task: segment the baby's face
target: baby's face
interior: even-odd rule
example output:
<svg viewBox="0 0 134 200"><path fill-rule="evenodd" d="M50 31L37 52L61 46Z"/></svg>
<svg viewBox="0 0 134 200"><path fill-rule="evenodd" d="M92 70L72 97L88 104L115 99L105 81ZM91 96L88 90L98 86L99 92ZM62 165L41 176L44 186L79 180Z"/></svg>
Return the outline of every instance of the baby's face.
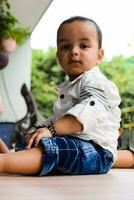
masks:
<svg viewBox="0 0 134 200"><path fill-rule="evenodd" d="M57 38L58 43L57 48L57 56L59 63L63 69L68 75L71 81L73 80L86 71L90 70L91 69L95 66L100 63L103 57L103 51L102 49L98 49L98 38L96 28L93 24L87 23L89 22L73 21L75 22L64 24L60 29Z"/></svg>

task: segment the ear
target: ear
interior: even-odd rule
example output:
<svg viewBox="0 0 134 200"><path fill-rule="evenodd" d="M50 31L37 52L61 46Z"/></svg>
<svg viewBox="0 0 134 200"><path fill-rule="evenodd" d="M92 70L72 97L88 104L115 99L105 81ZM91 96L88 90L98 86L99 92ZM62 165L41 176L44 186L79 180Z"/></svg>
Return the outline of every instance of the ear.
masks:
<svg viewBox="0 0 134 200"><path fill-rule="evenodd" d="M104 49L99 49L98 52L97 59L97 63L95 64L100 64L102 62L104 55Z"/></svg>

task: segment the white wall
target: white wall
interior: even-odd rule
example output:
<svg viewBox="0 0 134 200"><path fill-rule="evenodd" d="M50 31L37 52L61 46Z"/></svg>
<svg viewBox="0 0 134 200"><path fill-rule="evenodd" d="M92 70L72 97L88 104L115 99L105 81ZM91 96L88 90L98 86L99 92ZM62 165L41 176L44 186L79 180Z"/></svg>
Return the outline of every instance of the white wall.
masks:
<svg viewBox="0 0 134 200"><path fill-rule="evenodd" d="M4 107L4 111L0 116L0 122L6 121L15 122L25 116L27 110L25 102L23 98L20 93L21 87L24 82L26 83L29 88L30 88L31 76L31 51L30 40L28 40L23 46L17 47L17 48L14 52L10 54L9 63L5 69L1 70L0 71L0 95L2 98L3 103Z"/></svg>
<svg viewBox="0 0 134 200"><path fill-rule="evenodd" d="M7 121L15 122L25 116L26 112L27 111L25 102L23 98L20 93L21 87L24 82L28 85L29 89L30 88L31 76L31 51L30 40L29 40L22 46L17 48L16 51L11 54L10 55L10 60L8 65L5 69L1 70L0 71L0 95L2 98L4 106L4 111L2 115L0 113L0 122ZM30 27L30 30L33 31L36 25L37 25L41 18L48 8L52 1L53 0L9 0L11 7L12 12L14 15L19 21L19 27Z"/></svg>

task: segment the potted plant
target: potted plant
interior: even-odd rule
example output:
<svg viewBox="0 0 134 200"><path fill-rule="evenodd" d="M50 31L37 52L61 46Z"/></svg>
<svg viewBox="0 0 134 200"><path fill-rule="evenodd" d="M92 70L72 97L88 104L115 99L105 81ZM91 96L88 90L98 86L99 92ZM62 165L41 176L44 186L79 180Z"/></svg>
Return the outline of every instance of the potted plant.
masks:
<svg viewBox="0 0 134 200"><path fill-rule="evenodd" d="M27 40L30 35L30 33L29 28L25 28L17 27L17 26L19 23L18 19L11 14L10 11L10 5L8 1L9 0L0 0L0 49L8 53L12 52L16 47L16 45L21 45Z"/></svg>

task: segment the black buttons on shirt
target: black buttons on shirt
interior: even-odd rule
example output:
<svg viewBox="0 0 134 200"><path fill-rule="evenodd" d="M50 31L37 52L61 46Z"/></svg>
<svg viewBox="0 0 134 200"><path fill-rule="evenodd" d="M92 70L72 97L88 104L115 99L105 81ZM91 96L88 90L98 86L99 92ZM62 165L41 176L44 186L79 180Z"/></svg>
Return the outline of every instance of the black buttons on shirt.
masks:
<svg viewBox="0 0 134 200"><path fill-rule="evenodd" d="M92 100L90 103L91 106L94 106L95 104L94 100L93 102Z"/></svg>
<svg viewBox="0 0 134 200"><path fill-rule="evenodd" d="M62 94L60 95L60 99L62 99L66 96L63 94Z"/></svg>

